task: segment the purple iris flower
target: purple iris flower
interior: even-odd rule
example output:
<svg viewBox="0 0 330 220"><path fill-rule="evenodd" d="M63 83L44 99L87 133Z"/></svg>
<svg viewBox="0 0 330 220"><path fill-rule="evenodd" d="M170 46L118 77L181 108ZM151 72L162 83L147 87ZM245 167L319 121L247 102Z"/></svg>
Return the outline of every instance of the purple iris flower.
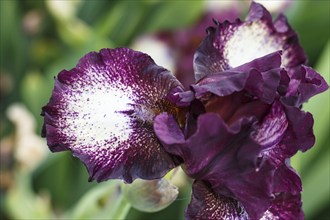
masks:
<svg viewBox="0 0 330 220"><path fill-rule="evenodd" d="M252 3L247 19L242 21L215 23L215 27L209 27L207 36L195 53L194 66L196 83L186 92L178 80L167 70L156 65L148 55L125 48L107 49L90 53L81 59L76 67L69 71L63 70L55 80L55 86L49 103L43 108L44 124L42 135L47 138L48 147L52 152L69 150L84 162L90 175L90 180L101 181L118 178L130 183L136 178L147 179L161 178L171 169L181 164L188 176L194 179L191 201L185 213L187 219L303 219L303 213L301 209L301 196L302 186L300 178L290 165L289 159L299 150L305 151L312 147L314 142L312 115L301 110L301 105L311 97L326 90L328 86L322 77L310 67L305 66L306 57L295 33L281 14L274 22L268 11L260 4Z"/></svg>
<svg viewBox="0 0 330 220"><path fill-rule="evenodd" d="M281 15L273 22L270 13L259 4L253 3L245 22L238 20L234 22L215 22L215 27L208 28L208 35L196 52L194 61L196 84L191 86L191 90L181 93L173 93L171 99L181 106L190 105L190 111L187 123L189 129L183 131L176 126L173 117L165 113L156 117L154 128L167 151L182 158L186 173L196 180L193 186L192 200L186 211L186 218L191 219L207 218L212 219L232 218L247 219L303 219L300 193L302 189L300 178L290 166L289 160L298 150L305 151L314 145L313 124L312 114L301 111L301 105L315 94L325 91L328 87L323 78L310 67L304 66L307 58L299 44L297 36L288 24L285 17Z"/></svg>

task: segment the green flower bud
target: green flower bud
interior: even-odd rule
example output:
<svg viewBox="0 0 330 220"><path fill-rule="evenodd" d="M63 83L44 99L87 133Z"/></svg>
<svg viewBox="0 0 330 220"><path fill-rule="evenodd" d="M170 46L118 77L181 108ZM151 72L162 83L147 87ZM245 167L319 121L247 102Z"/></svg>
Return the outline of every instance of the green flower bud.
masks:
<svg viewBox="0 0 330 220"><path fill-rule="evenodd" d="M156 212L161 210L167 207L177 198L178 194L178 188L167 180L163 178L162 179L150 180L143 180L139 179L135 180L132 184L127 184L123 185L123 192L127 200L135 209L146 212Z"/></svg>

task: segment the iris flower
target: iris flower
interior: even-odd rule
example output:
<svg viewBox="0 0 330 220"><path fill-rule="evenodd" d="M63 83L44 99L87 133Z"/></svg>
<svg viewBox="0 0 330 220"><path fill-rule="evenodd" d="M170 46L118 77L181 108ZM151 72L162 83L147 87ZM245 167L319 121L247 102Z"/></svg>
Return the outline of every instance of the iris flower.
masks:
<svg viewBox="0 0 330 220"><path fill-rule="evenodd" d="M269 12L261 4L253 3L245 21L223 22L214 21L215 26L208 28L206 37L197 50L194 58L195 82L186 92L178 80L164 68L157 66L148 55L125 48L105 49L85 55L73 69L60 72L55 80L55 85L50 101L41 111L44 118L43 134L52 152L69 150L86 165L91 180L101 181L119 178L129 183L138 178L150 180L163 177L169 170L181 164L187 175L194 179L191 201L185 212L186 219L303 219L301 196L302 186L300 178L290 164L290 159L298 150L305 151L312 147L314 143L312 114L301 110L302 104L311 97L326 90L328 86L322 77L310 67L306 66L306 57L295 33L281 14L274 22Z"/></svg>

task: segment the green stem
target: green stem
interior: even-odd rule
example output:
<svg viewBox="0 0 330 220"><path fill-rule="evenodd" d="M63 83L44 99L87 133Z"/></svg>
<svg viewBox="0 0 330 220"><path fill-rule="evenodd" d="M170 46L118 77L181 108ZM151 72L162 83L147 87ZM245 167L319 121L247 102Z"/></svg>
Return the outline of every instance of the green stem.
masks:
<svg viewBox="0 0 330 220"><path fill-rule="evenodd" d="M120 194L117 199L116 202L111 204L112 209L108 211L110 211L110 215L107 216L107 219L125 219L131 207L131 206L127 201L123 194L124 193L120 193Z"/></svg>

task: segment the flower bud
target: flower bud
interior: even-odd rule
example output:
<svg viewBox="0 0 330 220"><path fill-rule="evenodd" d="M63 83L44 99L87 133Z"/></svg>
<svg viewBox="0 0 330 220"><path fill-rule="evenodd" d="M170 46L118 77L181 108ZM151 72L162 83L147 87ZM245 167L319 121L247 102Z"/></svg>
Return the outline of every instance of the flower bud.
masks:
<svg viewBox="0 0 330 220"><path fill-rule="evenodd" d="M162 179L150 180L143 180L139 179L135 180L132 184L125 184L123 187L123 192L128 202L136 209L145 212L156 212L161 210L165 208L171 204L177 197L179 192L178 193L178 188L167 180L163 178Z"/></svg>

